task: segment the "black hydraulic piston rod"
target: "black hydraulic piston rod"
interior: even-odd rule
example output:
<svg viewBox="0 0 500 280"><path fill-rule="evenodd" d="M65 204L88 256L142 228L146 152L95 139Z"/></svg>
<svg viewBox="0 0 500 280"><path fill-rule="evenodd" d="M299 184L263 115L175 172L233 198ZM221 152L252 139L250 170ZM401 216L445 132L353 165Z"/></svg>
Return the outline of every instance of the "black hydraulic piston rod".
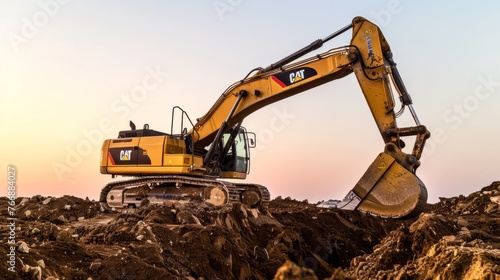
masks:
<svg viewBox="0 0 500 280"><path fill-rule="evenodd" d="M279 68L291 62L308 53L321 47L326 42L338 36L351 28L352 28L352 24L350 24L322 39L318 39L307 46L297 51L278 61L266 67L262 71L262 73Z"/></svg>
<svg viewBox="0 0 500 280"><path fill-rule="evenodd" d="M232 117L241 100L248 94L245 90L241 90L238 95L237 99L234 104L231 110L227 116L225 121L223 121L207 153L205 154L204 159L204 163L206 166L210 166L211 161L212 162L214 154L218 144L222 138L224 131L225 133L229 126L229 121Z"/></svg>

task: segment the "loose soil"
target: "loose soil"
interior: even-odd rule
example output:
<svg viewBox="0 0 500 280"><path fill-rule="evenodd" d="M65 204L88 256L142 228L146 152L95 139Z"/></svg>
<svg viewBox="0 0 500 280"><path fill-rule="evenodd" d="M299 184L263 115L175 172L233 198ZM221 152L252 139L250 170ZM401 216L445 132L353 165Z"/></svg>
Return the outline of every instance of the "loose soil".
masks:
<svg viewBox="0 0 500 280"><path fill-rule="evenodd" d="M8 213L8 198L0 198L0 210L2 217L15 217L15 230L9 227L9 222L5 218L0 228L0 254L5 261L1 262L0 278L7 279L320 279L500 279L500 182L493 183L467 196L443 198L437 204L429 204L423 213L418 216L395 219L388 219L357 212L318 208L306 201L299 201L289 198L274 198L266 208L252 209L240 203L216 207L202 202L170 202L163 205L148 205L131 213L113 213L103 210L97 202L70 196L17 198L13 216ZM15 244L9 244L9 237L15 233ZM14 262L9 263L12 245Z"/></svg>

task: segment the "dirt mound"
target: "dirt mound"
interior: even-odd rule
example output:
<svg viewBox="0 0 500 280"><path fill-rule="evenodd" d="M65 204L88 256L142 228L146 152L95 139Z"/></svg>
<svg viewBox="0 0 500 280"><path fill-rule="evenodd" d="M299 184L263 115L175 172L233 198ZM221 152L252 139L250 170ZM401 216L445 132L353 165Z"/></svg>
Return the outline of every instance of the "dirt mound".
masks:
<svg viewBox="0 0 500 280"><path fill-rule="evenodd" d="M482 279L500 273L500 182L496 182L466 197L442 198L438 204L430 205L421 216L403 219L385 219L361 213L318 208L306 201L298 201L288 198L275 198L266 208L252 209L240 204L235 204L218 207L203 203L167 203L163 205L149 205L132 213L106 213L97 202L69 196L58 198L31 197L17 199L14 256L14 272L10 271L11 264L3 261L0 277L7 279L231 279L420 279L440 277L446 279L469 277ZM8 240L11 229L3 225L0 231L2 238L1 255L9 257L12 252ZM2 215L7 216L7 199L0 200Z"/></svg>
<svg viewBox="0 0 500 280"><path fill-rule="evenodd" d="M465 279L497 279L500 275L500 182L495 182L480 191L473 193L466 197L461 196L448 199L442 198L440 202L429 207L429 213L424 213L414 222L409 226L403 226L387 235L374 249L373 253L354 258L347 270L349 275L354 276L359 279Z"/></svg>
<svg viewBox="0 0 500 280"><path fill-rule="evenodd" d="M86 199L77 198L72 196L64 196L59 198L36 196L29 199L27 198L18 199L16 202L16 210L20 219L27 221L47 221L56 224L61 224L93 217L97 215L100 211L100 204L94 201L90 201L88 198ZM7 211L7 207L1 209Z"/></svg>

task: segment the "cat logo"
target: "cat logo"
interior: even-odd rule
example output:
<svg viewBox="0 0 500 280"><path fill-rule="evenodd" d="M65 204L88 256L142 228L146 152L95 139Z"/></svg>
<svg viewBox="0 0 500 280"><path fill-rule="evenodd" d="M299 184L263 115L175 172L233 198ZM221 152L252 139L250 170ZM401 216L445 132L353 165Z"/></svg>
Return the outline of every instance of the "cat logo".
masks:
<svg viewBox="0 0 500 280"><path fill-rule="evenodd" d="M120 160L123 161L128 161L132 158L131 157L132 150L121 150L120 153Z"/></svg>
<svg viewBox="0 0 500 280"><path fill-rule="evenodd" d="M292 84L299 81L304 79L305 78L304 73L305 69L304 69L294 72L290 73L289 77L290 79L290 84Z"/></svg>
<svg viewBox="0 0 500 280"><path fill-rule="evenodd" d="M303 68L291 70L289 71L278 73L272 76L271 77L273 81L283 88L307 79L317 75L317 73L315 69L308 67L303 67Z"/></svg>

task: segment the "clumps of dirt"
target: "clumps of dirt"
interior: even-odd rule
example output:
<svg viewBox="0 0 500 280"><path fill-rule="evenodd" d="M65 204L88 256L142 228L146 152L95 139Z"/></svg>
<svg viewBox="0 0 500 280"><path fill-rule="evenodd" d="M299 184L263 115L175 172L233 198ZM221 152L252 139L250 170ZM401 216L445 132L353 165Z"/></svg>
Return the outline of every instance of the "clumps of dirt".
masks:
<svg viewBox="0 0 500 280"><path fill-rule="evenodd" d="M291 261L287 260L277 271L273 279L274 280L317 280L318 278L312 269L301 267ZM357 280L353 277L347 276L341 268L336 268L328 279L335 280Z"/></svg>
<svg viewBox="0 0 500 280"><path fill-rule="evenodd" d="M496 182L466 197L462 196L446 199L441 199L439 203L429 206L429 213L423 213L409 226L403 226L387 235L374 249L372 253L354 258L346 271L348 275L361 279L493 279L500 276L500 211L497 200L500 196L500 182Z"/></svg>
<svg viewBox="0 0 500 280"><path fill-rule="evenodd" d="M102 210L100 204L94 201L90 201L88 198L86 199L77 198L72 196L64 196L59 198L49 197L43 197L38 195L30 198L21 198L16 200L16 210L20 219L27 221L47 221L54 224L62 224L93 217L97 215Z"/></svg>
<svg viewBox="0 0 500 280"><path fill-rule="evenodd" d="M448 198L428 207L420 216L400 219L387 219L356 212L318 208L308 202L278 197L267 206L256 209L237 203L223 206L215 206L200 202L169 202L162 205L144 204L142 208L130 213L108 213L97 202L69 196L58 198L35 197L18 199L15 251L15 272L8 271L6 262L2 262L0 277L26 279L271 279L427 279L435 278L448 279L478 278L483 279L500 275L500 181L467 196ZM6 256L10 251L7 241L9 229L2 225L0 231L2 238L1 255ZM1 211L6 215L7 199L0 200Z"/></svg>
<svg viewBox="0 0 500 280"><path fill-rule="evenodd" d="M490 185L482 188L480 191L474 192L467 196L461 195L457 197L447 198L440 198L440 202L429 207L428 211L433 212L440 213L444 215L473 215L492 214L499 213L500 209L500 181L496 181Z"/></svg>

